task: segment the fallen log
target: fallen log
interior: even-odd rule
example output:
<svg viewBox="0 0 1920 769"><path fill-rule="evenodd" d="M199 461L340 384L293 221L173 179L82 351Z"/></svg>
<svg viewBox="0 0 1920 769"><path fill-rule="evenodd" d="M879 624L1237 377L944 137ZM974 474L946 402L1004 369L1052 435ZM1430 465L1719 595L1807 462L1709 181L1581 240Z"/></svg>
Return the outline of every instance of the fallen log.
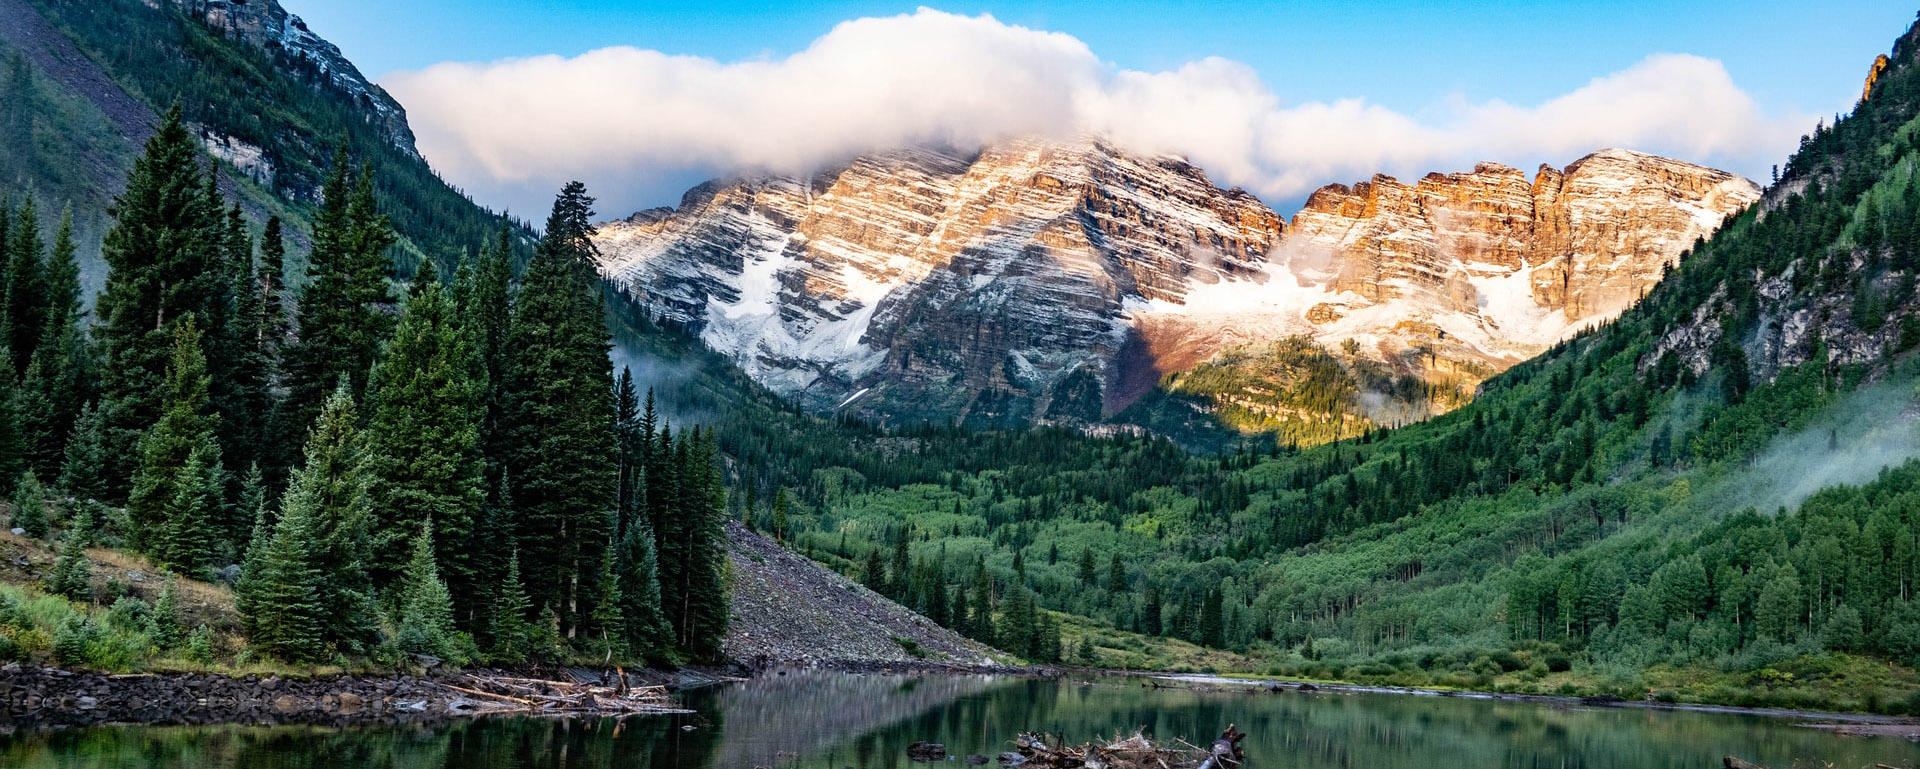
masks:
<svg viewBox="0 0 1920 769"><path fill-rule="evenodd" d="M1020 735L1014 742L1016 752L1001 755L1001 762L1039 769L1082 769L1088 767L1099 769L1239 769L1244 761L1244 752L1239 743L1247 736L1231 724L1209 748L1201 748L1179 740L1163 745L1155 745L1139 731L1124 739L1116 739L1105 744L1087 743L1077 746L1050 744L1050 738L1030 733Z"/></svg>

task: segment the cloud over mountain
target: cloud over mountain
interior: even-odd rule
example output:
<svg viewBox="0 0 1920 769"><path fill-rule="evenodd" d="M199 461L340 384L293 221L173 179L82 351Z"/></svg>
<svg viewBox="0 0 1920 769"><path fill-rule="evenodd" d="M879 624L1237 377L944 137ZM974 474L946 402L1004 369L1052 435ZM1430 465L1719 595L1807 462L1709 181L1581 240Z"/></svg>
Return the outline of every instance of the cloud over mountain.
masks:
<svg viewBox="0 0 1920 769"><path fill-rule="evenodd" d="M547 56L482 63L446 63L386 77L384 84L407 106L422 150L448 178L486 201L536 213L563 180L581 177L617 208L670 195L692 178L760 171L795 173L867 152L920 143L975 146L1016 135L1054 136L1098 131L1136 149L1184 154L1226 184L1241 185L1273 200L1295 199L1323 183L1367 177L1378 170L1405 175L1492 159L1524 167L1540 162L1561 163L1602 146L1625 146L1761 176L1812 122L1811 116L1765 114L1716 61L1683 54L1656 54L1538 105L1454 99L1433 115L1410 116L1358 98L1287 104L1249 66L1212 57L1160 72L1116 68L1073 36L923 8L909 15L844 21L801 51L784 58L730 62L624 47L605 48L573 57Z"/></svg>

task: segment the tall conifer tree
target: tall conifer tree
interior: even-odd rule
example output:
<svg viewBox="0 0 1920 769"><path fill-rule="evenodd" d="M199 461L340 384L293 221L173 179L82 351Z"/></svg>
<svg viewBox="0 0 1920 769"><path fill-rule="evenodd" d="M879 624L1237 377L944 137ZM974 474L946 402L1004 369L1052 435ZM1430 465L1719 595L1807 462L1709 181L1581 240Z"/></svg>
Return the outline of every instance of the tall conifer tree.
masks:
<svg viewBox="0 0 1920 769"><path fill-rule="evenodd" d="M278 431L288 436L310 424L344 376L353 394L362 393L381 342L387 337L393 322L388 310L392 300L387 281L391 268L388 250L397 239L386 216L379 212L367 169L352 174L344 141L336 152L333 168L322 188L322 207L316 216L309 262L309 281L298 303L298 338L285 360L287 394Z"/></svg>
<svg viewBox="0 0 1920 769"><path fill-rule="evenodd" d="M563 632L570 632L590 620L594 592L588 589L600 573L610 535L610 513L615 500L615 457L610 349L593 265L596 252L591 239L592 202L583 185L573 181L558 195L539 248L527 269L513 312L508 338L506 431L522 571L529 595L537 608L559 614Z"/></svg>
<svg viewBox="0 0 1920 769"><path fill-rule="evenodd" d="M174 531L173 518L192 515L203 524L214 516L196 505L216 504L219 496L202 497L200 487L219 466L219 449L213 437L217 420L208 403L209 378L201 345L201 334L194 316L177 323L163 393L163 411L157 421L138 441L138 463L127 507L133 530L129 535L137 547L154 552L167 565L182 568L196 568L205 564L172 561L173 554L155 549Z"/></svg>
<svg viewBox="0 0 1920 769"><path fill-rule="evenodd" d="M454 596L463 626L486 606L478 601L478 567L472 556L483 500L482 459L478 448L481 394L473 379L472 350L441 285L429 280L417 283L394 338L376 370L368 400L370 414L366 434L366 482L372 511L370 572L376 585L392 584L422 526L431 521L435 529L436 560Z"/></svg>
<svg viewBox="0 0 1920 769"><path fill-rule="evenodd" d="M115 222L103 241L103 255L110 271L96 308L99 324L95 331L102 359L101 379L107 450L101 476L109 497L126 494L136 455L133 448L142 431L159 420L174 323L191 314L206 322L210 302L220 296L215 268L218 216L209 206L202 179L199 145L173 107L131 171L125 189L114 203Z"/></svg>

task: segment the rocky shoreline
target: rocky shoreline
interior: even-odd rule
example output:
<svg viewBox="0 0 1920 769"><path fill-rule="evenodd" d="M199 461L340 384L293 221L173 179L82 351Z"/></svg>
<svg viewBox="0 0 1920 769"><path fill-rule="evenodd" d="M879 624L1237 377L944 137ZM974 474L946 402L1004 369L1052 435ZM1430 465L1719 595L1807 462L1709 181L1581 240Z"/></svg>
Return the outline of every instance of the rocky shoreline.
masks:
<svg viewBox="0 0 1920 769"><path fill-rule="evenodd" d="M501 710L498 702L468 688L467 673L450 671L425 674L343 674L302 677L184 673L115 674L15 664L0 665L0 734L25 729L53 729L115 724L168 725L251 724L356 725L428 722L491 715L527 715ZM736 679L732 674L783 675L785 670L800 668L827 669L845 673L906 675L963 674L1047 675L1047 670L993 665L971 666L933 662L845 661L798 665L767 664L750 668L628 671L632 685L664 686L674 691ZM551 680L599 683L603 672L580 669L512 672Z"/></svg>
<svg viewBox="0 0 1920 769"><path fill-rule="evenodd" d="M501 713L499 703L462 691L456 674L344 674L301 677L183 673L112 674L13 664L0 667L0 734L23 729L49 729L126 723L147 725L266 724L344 725L428 722ZM631 682L682 688L726 680L713 671L688 670L675 672L645 671L630 674ZM598 682L600 672L568 670L552 678Z"/></svg>

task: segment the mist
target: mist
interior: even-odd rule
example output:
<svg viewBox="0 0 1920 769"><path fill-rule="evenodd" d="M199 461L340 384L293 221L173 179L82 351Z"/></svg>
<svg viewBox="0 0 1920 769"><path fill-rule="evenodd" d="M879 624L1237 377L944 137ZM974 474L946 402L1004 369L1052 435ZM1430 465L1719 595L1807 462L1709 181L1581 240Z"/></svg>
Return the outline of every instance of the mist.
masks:
<svg viewBox="0 0 1920 769"><path fill-rule="evenodd" d="M1869 386L1844 397L1836 407L1808 428L1777 438L1748 467L1733 477L1724 489L1729 509L1751 506L1763 512L1794 508L1821 489L1838 485L1858 485L1873 480L1883 468L1899 465L1920 455L1920 403L1916 403L1916 388L1911 379Z"/></svg>

